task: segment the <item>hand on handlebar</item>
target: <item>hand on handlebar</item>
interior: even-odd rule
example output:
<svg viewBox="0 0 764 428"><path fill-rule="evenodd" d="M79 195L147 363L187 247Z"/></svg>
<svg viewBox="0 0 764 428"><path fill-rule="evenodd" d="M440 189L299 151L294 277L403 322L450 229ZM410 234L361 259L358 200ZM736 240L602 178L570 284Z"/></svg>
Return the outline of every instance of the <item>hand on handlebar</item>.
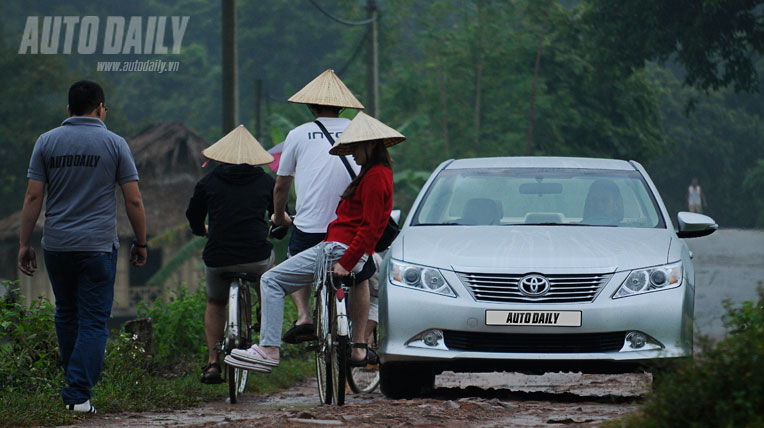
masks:
<svg viewBox="0 0 764 428"><path fill-rule="evenodd" d="M283 212L283 215L279 216L278 217L275 213L271 215L271 221L274 226L285 226L287 227L292 225L293 221L292 222L292 217L290 216L285 212Z"/></svg>
<svg viewBox="0 0 764 428"><path fill-rule="evenodd" d="M344 277L348 276L351 273L348 271L338 263L335 263L332 268L333 274L337 276Z"/></svg>

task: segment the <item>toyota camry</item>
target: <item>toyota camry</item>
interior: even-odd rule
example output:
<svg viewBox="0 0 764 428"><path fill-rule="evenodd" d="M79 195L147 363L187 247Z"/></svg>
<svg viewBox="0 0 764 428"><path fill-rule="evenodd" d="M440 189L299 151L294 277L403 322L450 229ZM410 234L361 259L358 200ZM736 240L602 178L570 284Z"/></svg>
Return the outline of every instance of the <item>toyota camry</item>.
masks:
<svg viewBox="0 0 764 428"><path fill-rule="evenodd" d="M464 371L504 370L533 373L560 371L615 373L643 370L651 364L692 355L695 283L691 255L683 239L711 234L717 227L713 219L697 213L678 212L676 230L653 182L639 162L607 159L547 157L507 157L451 160L442 163L423 186L380 269L380 351L382 392L391 397L412 396L433 385L435 375L445 370Z"/></svg>

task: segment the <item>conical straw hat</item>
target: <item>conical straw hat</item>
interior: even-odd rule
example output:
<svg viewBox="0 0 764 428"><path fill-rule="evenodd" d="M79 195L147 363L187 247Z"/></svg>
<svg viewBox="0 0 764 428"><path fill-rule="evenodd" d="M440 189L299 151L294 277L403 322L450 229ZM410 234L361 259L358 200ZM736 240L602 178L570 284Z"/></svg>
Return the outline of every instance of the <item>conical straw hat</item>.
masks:
<svg viewBox="0 0 764 428"><path fill-rule="evenodd" d="M387 148L399 143L407 139L402 134L378 120L362 112L359 112L340 136L335 143L329 153L335 155L347 155L352 153L351 145L354 143L377 140L382 140Z"/></svg>
<svg viewBox="0 0 764 428"><path fill-rule="evenodd" d="M353 95L352 93L340 79L331 69L327 69L290 98L287 101L294 103L324 105L344 108L363 109L364 107Z"/></svg>
<svg viewBox="0 0 764 428"><path fill-rule="evenodd" d="M255 138L243 125L240 125L209 147L202 151L203 155L208 158L217 161L230 164L240 164L261 165L268 164L274 161L273 156L266 151Z"/></svg>

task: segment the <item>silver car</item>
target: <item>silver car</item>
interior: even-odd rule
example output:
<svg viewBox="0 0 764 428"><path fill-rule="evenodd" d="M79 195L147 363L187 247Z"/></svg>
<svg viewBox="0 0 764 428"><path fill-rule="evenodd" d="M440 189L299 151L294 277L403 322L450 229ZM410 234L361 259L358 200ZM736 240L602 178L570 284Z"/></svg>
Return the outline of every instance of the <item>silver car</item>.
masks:
<svg viewBox="0 0 764 428"><path fill-rule="evenodd" d="M718 228L713 219L700 214L679 212L677 232L653 183L639 162L605 159L546 157L507 157L451 160L441 163L424 185L380 269L380 347L382 392L391 397L410 397L433 385L435 375L443 370L466 371L503 370L536 373L559 371L616 373L639 370L650 363L691 356L693 346L694 270L687 245L680 239L708 235Z"/></svg>

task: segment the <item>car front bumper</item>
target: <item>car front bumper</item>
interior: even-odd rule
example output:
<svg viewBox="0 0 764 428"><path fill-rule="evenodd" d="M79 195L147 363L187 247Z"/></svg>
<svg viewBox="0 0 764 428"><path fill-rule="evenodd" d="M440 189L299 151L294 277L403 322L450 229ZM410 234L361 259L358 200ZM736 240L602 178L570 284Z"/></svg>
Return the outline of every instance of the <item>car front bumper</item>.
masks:
<svg viewBox="0 0 764 428"><path fill-rule="evenodd" d="M691 356L692 350L692 321L694 306L694 292L684 277L683 285L677 288L617 299L610 298L629 272L616 273L593 302L570 304L502 304L476 301L453 273L443 272L458 296L454 298L385 283L380 290L380 358L383 363L419 362L443 369L472 371L489 370L500 368L538 370L571 370L589 372L608 372L631 371L634 367L661 360ZM581 327L517 326L490 326L485 323L485 310L502 310L581 311ZM632 349L625 336L632 331L642 333L650 339L649 345L639 349ZM439 330L444 336L435 346L427 345L415 337L430 330ZM529 345L548 342L552 349L540 351L538 346ZM535 352L523 352L524 340ZM496 346L484 345L489 341ZM621 346L613 342L622 341Z"/></svg>

